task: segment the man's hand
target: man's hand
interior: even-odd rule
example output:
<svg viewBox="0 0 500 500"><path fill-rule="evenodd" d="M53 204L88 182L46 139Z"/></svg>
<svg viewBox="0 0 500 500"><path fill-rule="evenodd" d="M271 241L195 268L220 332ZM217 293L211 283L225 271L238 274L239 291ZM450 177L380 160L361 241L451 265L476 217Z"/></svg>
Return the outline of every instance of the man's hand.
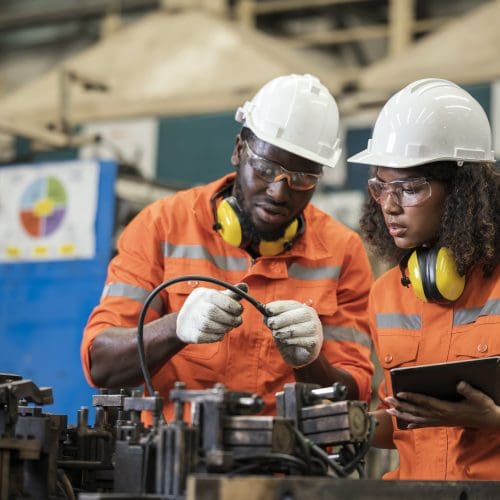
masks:
<svg viewBox="0 0 500 500"><path fill-rule="evenodd" d="M265 306L269 316L264 321L271 331L278 349L281 355L287 364L295 368L303 367L313 362L319 355L323 341L323 329L316 311L312 308L296 301L287 300L273 301Z"/></svg>
<svg viewBox="0 0 500 500"><path fill-rule="evenodd" d="M238 302L239 296L235 293L228 290L223 292L212 289L200 287L196 289L189 295L178 314L176 325L176 332L179 339L186 343L209 343L221 341L226 333L242 323L241 315L244 307ZM245 284L238 286L243 289L243 285L247 288Z"/></svg>

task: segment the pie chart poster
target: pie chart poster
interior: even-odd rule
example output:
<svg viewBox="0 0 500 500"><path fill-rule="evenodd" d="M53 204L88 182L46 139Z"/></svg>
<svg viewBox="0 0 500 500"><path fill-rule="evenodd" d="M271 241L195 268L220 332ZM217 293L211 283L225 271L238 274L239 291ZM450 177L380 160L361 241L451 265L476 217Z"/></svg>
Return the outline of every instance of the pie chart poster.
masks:
<svg viewBox="0 0 500 500"><path fill-rule="evenodd" d="M80 359L80 345L83 328L92 309L99 301L111 252L114 217L114 190L116 167L113 161L75 161L46 163L0 167L0 373L13 373L32 381L39 387L52 387L55 404L44 406L46 413L67 414L69 422L76 423L76 412L82 405L91 408L91 396L97 391L88 385L83 375Z"/></svg>

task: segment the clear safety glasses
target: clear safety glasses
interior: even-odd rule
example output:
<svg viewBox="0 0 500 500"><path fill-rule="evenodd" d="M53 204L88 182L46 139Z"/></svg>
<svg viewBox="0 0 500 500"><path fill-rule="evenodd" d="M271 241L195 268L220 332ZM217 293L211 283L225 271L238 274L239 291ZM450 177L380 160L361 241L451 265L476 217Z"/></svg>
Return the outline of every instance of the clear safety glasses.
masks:
<svg viewBox="0 0 500 500"><path fill-rule="evenodd" d="M286 179L289 187L293 190L302 191L307 191L315 188L321 178L321 174L316 174L301 172L290 171L286 169L281 165L273 161L262 157L255 153L250 147L247 141L245 141L248 159L247 164L251 166L257 176L269 183Z"/></svg>
<svg viewBox="0 0 500 500"><path fill-rule="evenodd" d="M394 202L401 207L410 207L420 205L431 197L431 186L428 178L422 177L403 180L397 180L386 183L376 178L372 178L368 180L368 187L371 195L377 203L382 204L386 202L388 196L391 195Z"/></svg>

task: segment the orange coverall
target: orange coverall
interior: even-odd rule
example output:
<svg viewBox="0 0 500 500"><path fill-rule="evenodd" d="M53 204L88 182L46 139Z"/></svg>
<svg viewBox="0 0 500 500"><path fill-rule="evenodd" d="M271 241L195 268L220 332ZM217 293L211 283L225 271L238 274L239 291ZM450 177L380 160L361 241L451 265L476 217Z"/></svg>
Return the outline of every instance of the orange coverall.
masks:
<svg viewBox="0 0 500 500"><path fill-rule="evenodd" d="M145 208L128 226L119 239L118 254L110 263L105 287L100 303L93 311L84 332L81 353L84 372L89 383L94 384L90 375L90 351L94 338L110 326L135 327L143 304L149 292L165 280L189 274L205 275L232 283L245 282L249 285L249 293L262 303L283 299L293 299L312 306L318 312L324 328L324 341L322 352L332 364L349 372L358 383L360 400L369 400L373 368L370 358L371 340L368 333L367 304L372 275L366 253L358 235L310 204L304 209L305 232L288 251L276 256L253 259L245 250L227 244L212 228L214 221L210 201L211 197L234 178L233 174L211 184L179 192L171 197L162 199ZM243 324L227 334L222 342L188 345L168 361L153 377L153 385L165 399L165 415L168 421L172 416L172 406L168 401L168 394L176 381L183 381L188 389L207 389L220 381L227 389L255 393L264 398L266 415L275 412L275 393L283 389L283 384L294 381L293 371L282 359L260 313L244 300ZM149 310L146 322L156 319L161 315L179 310L190 292L197 286L219 288L209 283L188 281L177 283L163 291Z"/></svg>
<svg viewBox="0 0 500 500"><path fill-rule="evenodd" d="M500 355L500 266L497 267L492 278L484 279L480 270L474 270L467 278L465 290L460 298L453 305L442 305L423 302L415 296L411 288L403 288L400 282L401 274L398 267L391 269L377 280L372 289L369 302L370 326L377 353L384 372L384 379L379 390L381 400L392 393L389 369L397 367L419 365ZM399 467L385 475L384 479L443 480L500 479L500 434L499 430L452 427L430 427L418 429L398 430L393 417L394 434L393 438L399 453Z"/></svg>

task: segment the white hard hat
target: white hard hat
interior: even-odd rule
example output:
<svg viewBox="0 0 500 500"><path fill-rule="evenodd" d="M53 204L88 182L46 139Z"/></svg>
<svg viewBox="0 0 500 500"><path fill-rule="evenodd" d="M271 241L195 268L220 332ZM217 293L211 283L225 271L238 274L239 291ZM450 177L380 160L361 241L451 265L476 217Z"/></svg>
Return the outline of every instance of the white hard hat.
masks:
<svg viewBox="0 0 500 500"><path fill-rule="evenodd" d="M339 131L339 113L335 99L324 85L315 76L294 74L275 78L263 86L252 99L237 110L235 119L251 130L259 139L299 156L329 167L334 167L341 154Z"/></svg>
<svg viewBox="0 0 500 500"><path fill-rule="evenodd" d="M367 149L349 158L349 162L396 168L405 168L438 161L455 161L459 164L465 162L495 162L495 155L491 148L491 131L487 116L480 104L466 91L452 82L441 79L430 78L416 81L408 85L389 99L379 114L375 124L372 137L368 142Z"/></svg>

